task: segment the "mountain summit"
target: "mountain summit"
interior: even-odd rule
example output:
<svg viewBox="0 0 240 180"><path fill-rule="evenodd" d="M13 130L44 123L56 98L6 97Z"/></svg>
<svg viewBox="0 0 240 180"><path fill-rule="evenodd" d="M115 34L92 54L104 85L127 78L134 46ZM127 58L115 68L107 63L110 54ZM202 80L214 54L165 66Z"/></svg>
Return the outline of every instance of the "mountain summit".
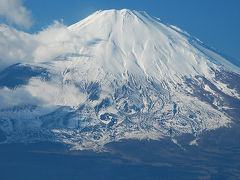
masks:
<svg viewBox="0 0 240 180"><path fill-rule="evenodd" d="M193 37L176 27L162 23L158 18L151 17L147 13L124 9L122 10L114 10L98 11L81 21L68 27L64 34L67 38L61 42L57 52L49 61L44 63L16 64L11 66L0 72L0 91L3 98L3 104L0 109L0 133L4 137L2 142L10 142L54 141L71 144L72 148L83 149L101 149L107 143L131 138L138 139L153 139L158 140L167 136L175 142L175 137L184 134L193 134L197 139L202 132L223 127L229 127L233 124L238 122L240 102L240 69ZM53 44L46 44L47 48L52 48L56 40L52 40ZM18 100L10 103L11 97Z"/></svg>
<svg viewBox="0 0 240 180"><path fill-rule="evenodd" d="M218 58L216 62L212 62L211 58L214 54L207 53L208 50L199 45L196 39L192 38L186 33L175 27L163 24L159 19L151 17L145 12L132 11L130 10L124 9L122 10L114 10L98 11L87 18L69 27L69 30L83 38L83 41L87 44L79 48L81 53L85 53L91 56L98 57L98 62L105 66L109 66L108 71L121 74L125 71L131 70L130 71L139 75L139 73L144 73L144 76L154 76L154 78L160 79L167 76L169 77L175 75L195 75L197 74L208 75L211 67L215 67L215 64L220 65L231 70L236 69L222 58Z"/></svg>

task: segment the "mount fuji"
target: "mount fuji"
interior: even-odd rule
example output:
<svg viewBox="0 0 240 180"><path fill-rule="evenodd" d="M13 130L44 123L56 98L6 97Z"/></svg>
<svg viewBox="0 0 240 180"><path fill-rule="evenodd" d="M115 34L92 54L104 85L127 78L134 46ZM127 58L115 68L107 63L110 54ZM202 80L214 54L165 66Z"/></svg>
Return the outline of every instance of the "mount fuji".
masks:
<svg viewBox="0 0 240 180"><path fill-rule="evenodd" d="M228 59L216 51L177 27L163 23L160 19L150 16L145 12L125 10L112 10L98 11L81 21L66 28L63 35L68 38L46 40L43 47L36 49L35 54L57 47L56 51L50 55L29 63L20 63L11 65L0 72L0 96L2 100L0 107L0 143L22 142L26 143L44 141L59 142L69 145L71 149L83 150L87 149L96 150L103 150L106 143L117 142L124 139L143 139L160 140L166 137L171 138L174 143L181 147L176 137L185 134L192 134L196 139L189 141L189 145L197 145L200 135L204 132L224 127L230 128L239 123L240 109L240 68L231 63ZM6 31L6 27L0 26L0 32Z"/></svg>

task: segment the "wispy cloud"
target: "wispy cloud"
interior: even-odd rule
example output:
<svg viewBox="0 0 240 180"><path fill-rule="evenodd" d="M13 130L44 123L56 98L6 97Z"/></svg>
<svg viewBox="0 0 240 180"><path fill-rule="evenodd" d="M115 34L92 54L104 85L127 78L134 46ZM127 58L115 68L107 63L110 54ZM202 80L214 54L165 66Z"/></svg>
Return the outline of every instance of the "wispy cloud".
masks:
<svg viewBox="0 0 240 180"><path fill-rule="evenodd" d="M31 11L27 10L23 5L23 0L0 0L0 16L2 16L6 18L6 19L12 23L14 23L20 26L27 28L31 27L32 24Z"/></svg>

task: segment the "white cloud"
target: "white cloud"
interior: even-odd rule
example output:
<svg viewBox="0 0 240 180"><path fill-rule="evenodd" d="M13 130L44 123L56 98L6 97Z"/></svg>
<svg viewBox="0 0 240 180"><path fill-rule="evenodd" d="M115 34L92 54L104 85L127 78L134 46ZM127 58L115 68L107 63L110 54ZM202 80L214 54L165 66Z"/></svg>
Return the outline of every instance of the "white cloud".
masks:
<svg viewBox="0 0 240 180"><path fill-rule="evenodd" d="M6 25L0 25L0 71L8 66L16 63L33 62L41 62L50 61L59 56L69 53L75 53L76 49L76 39L79 40L79 37L76 38L77 35L69 31L67 27L62 24L58 22L54 22L54 24L36 34L31 34L20 31Z"/></svg>
<svg viewBox="0 0 240 180"><path fill-rule="evenodd" d="M20 62L31 62L33 59L32 53L33 49L35 49L37 45L36 41L33 39L32 35L19 31L5 25L0 25L0 55L1 53L0 60L0 70L12 64Z"/></svg>
<svg viewBox="0 0 240 180"><path fill-rule="evenodd" d="M72 106L76 106L80 104L85 102L87 98L87 94L80 92L78 88L73 84L62 84L60 80L58 79L54 79L49 82L46 82L42 81L38 78L32 78L29 83L25 88L31 95L31 97L35 97L36 99L40 99L44 101L46 105L51 105Z"/></svg>
<svg viewBox="0 0 240 180"><path fill-rule="evenodd" d="M56 57L67 53L72 53L76 50L74 50L74 45L73 41L75 35L68 30L67 27L62 24L58 23L60 22L55 21L53 25L50 26L46 29L40 32L34 36L34 38L37 42L38 44L37 48L34 49L33 56L35 60L35 61L39 62L44 61L48 61L52 60Z"/></svg>
<svg viewBox="0 0 240 180"><path fill-rule="evenodd" d="M0 105L0 109L14 106L25 105L40 105L48 107L53 107L61 105L62 106L76 106L80 104L85 102L87 98L87 94L79 91L79 89L73 84L63 84L57 79L53 79L49 82L45 82L38 78L32 78L27 86L19 87L15 89L10 89L6 87L0 89L0 98L1 102Z"/></svg>
<svg viewBox="0 0 240 180"><path fill-rule="evenodd" d="M0 15L6 17L7 20L18 25L22 26L26 28L28 28L32 25L31 12L24 7L23 4L23 0L0 0Z"/></svg>
<svg viewBox="0 0 240 180"><path fill-rule="evenodd" d="M33 105L40 104L40 105L44 103L43 102L37 98L30 95L30 93L23 88L17 88L16 90L12 90L8 88L4 87L6 88L0 89L0 97L1 101L0 105L0 109L19 105L29 104Z"/></svg>

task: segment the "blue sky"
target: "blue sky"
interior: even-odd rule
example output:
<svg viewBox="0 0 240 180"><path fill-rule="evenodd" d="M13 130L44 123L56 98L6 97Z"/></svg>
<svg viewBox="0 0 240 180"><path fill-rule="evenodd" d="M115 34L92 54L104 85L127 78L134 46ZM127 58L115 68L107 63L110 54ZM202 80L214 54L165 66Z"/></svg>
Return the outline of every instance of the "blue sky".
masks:
<svg viewBox="0 0 240 180"><path fill-rule="evenodd" d="M121 9L125 8L137 10L145 10L149 14L160 18L164 21L177 26L197 37L208 45L212 46L224 53L239 60L240 60L240 48L239 44L240 40L240 1L238 0L180 0L117 0L119 1L111 0L23 0L23 6L29 11L31 11L31 25L27 24L30 28L24 30L33 33L49 26L55 20L59 20L63 19L63 24L70 25L86 17L95 11L101 9L101 10L108 9ZM4 18L1 18L0 20L4 22Z"/></svg>

